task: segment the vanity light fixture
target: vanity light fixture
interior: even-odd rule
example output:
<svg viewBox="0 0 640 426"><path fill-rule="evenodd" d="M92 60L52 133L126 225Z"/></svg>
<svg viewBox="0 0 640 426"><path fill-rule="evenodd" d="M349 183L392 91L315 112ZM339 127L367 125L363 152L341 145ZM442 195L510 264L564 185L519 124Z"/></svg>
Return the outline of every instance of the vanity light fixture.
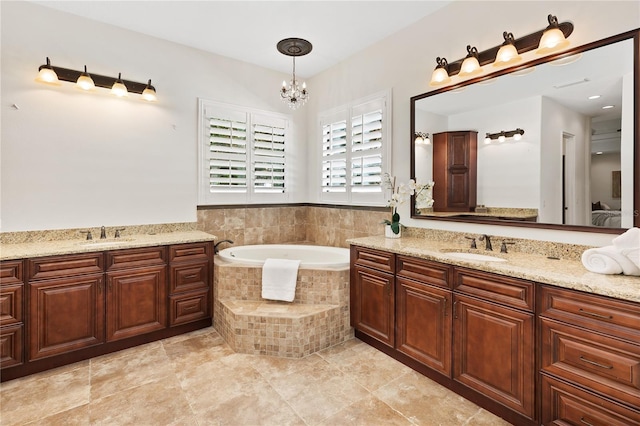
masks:
<svg viewBox="0 0 640 426"><path fill-rule="evenodd" d="M429 133L417 132L416 132L414 136L414 140L415 144L420 145L420 144L425 145L430 145L431 143Z"/></svg>
<svg viewBox="0 0 640 426"><path fill-rule="evenodd" d="M523 59L519 54L517 49L515 46L515 42L513 34L507 31L503 32L503 37L505 41L499 49L495 60L493 64L494 67L500 67L509 66L519 62Z"/></svg>
<svg viewBox="0 0 640 426"><path fill-rule="evenodd" d="M460 77L469 77L474 76L480 74L482 70L479 63L478 57L478 53L477 48L467 45L467 55L462 63L461 68L459 74Z"/></svg>
<svg viewBox="0 0 640 426"><path fill-rule="evenodd" d="M84 90L92 90L95 88L95 84L93 80L89 74L88 75L86 64L84 67L84 71L78 78L76 82L76 86L81 89Z"/></svg>
<svg viewBox="0 0 640 426"><path fill-rule="evenodd" d="M486 133L484 141L485 144L490 144L494 140L498 139L498 142L505 142L507 138L512 138L516 141L520 141L524 133L523 129L518 128L510 131L503 131L495 133Z"/></svg>
<svg viewBox="0 0 640 426"><path fill-rule="evenodd" d="M46 64L39 67L39 72L37 78L36 76L36 81L52 84L59 84L59 80L57 74L51 65L48 56L46 59Z"/></svg>
<svg viewBox="0 0 640 426"><path fill-rule="evenodd" d="M146 83L142 83L121 79L121 73L117 78L94 74L88 75L86 64L83 71L81 71L54 66L52 66L48 57L46 57L46 64L40 66L38 76L35 81L55 84L64 81L73 83L85 90L90 90L96 87L111 89L113 94L114 85L117 91L122 97L128 93L134 93L142 95L142 99L149 101L157 100L155 87L151 86L151 80ZM125 91L123 94L123 87Z"/></svg>
<svg viewBox="0 0 640 426"><path fill-rule="evenodd" d="M513 40L513 33L503 32L504 43L478 53L476 48L467 47L468 55L464 58L449 63L443 58L438 57L436 61L439 65L434 69L429 85L433 87L442 86L451 82L450 78L456 75L463 77L470 77L480 74L483 66L492 63L496 66L511 66L521 59L520 55L533 50L540 54L547 54L554 53L567 47L569 43L567 39L573 31L574 27L572 23L568 22L559 23L556 16L549 14L547 18L549 24L546 28ZM505 56L510 59L512 63L505 63ZM469 58L474 57L478 64L476 68L474 60ZM507 46L513 46L515 53L512 48Z"/></svg>
<svg viewBox="0 0 640 426"><path fill-rule="evenodd" d="M536 51L537 54L543 54L541 55L552 53L562 49L568 46L569 42L560 28L558 22L557 17L550 14L548 16L549 26L544 31L539 42L538 48Z"/></svg>
<svg viewBox="0 0 640 426"><path fill-rule="evenodd" d="M111 89L111 93L116 96L121 97L128 96L128 91L126 86L122 80L121 78L121 74L120 72L117 79L114 83Z"/></svg>

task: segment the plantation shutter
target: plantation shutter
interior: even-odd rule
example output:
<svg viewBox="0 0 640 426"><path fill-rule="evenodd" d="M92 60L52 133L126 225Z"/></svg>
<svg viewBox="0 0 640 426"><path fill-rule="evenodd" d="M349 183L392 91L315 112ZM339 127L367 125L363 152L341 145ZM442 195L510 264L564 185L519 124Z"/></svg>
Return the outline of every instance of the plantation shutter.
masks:
<svg viewBox="0 0 640 426"><path fill-rule="evenodd" d="M351 124L351 160L350 179L352 192L382 192L382 171L383 149L383 100L376 100L352 107Z"/></svg>
<svg viewBox="0 0 640 426"><path fill-rule="evenodd" d="M209 134L207 158L209 179L208 178L209 192L230 192L247 193L247 115L243 113L220 110L216 108L207 108L204 113L208 124L207 129Z"/></svg>
<svg viewBox="0 0 640 426"><path fill-rule="evenodd" d="M285 144L286 124L285 120L271 118L262 116L253 115L253 157L252 161L253 175L253 188L256 193L283 193L285 190Z"/></svg>
<svg viewBox="0 0 640 426"><path fill-rule="evenodd" d="M347 145L347 119L343 119L334 121L329 118L327 123L322 123L322 191L327 193L332 192L346 192L347 184L347 156L348 152Z"/></svg>

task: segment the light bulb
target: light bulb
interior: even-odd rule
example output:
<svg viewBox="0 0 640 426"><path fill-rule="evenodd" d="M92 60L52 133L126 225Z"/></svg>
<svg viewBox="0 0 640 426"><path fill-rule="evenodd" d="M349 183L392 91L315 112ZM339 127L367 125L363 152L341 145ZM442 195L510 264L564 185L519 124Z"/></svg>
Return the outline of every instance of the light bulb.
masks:
<svg viewBox="0 0 640 426"><path fill-rule="evenodd" d="M468 45L467 48L468 54L462 63L459 74L457 74L461 77L469 77L474 76L480 74L482 70L479 63L477 55L477 49Z"/></svg>
<svg viewBox="0 0 640 426"><path fill-rule="evenodd" d="M501 143L506 141L506 139L505 135L501 134L498 138L498 141Z"/></svg>
<svg viewBox="0 0 640 426"><path fill-rule="evenodd" d="M151 80L149 80L147 85L143 91L142 94L142 98L147 101L152 102L158 101L157 100L157 98L155 89L151 84Z"/></svg>
<svg viewBox="0 0 640 426"><path fill-rule="evenodd" d="M38 77L36 77L36 81L51 84L59 84L59 80L57 75L50 64L49 58L47 56L46 61L46 65L42 65L39 69Z"/></svg>
<svg viewBox="0 0 640 426"><path fill-rule="evenodd" d="M521 140L522 136L520 133L515 133L517 134L514 134L513 138L516 142L517 141Z"/></svg>
<svg viewBox="0 0 640 426"><path fill-rule="evenodd" d="M569 41L565 39L564 33L560 30L558 22L556 17L550 14L548 17L549 26L544 31L540 40L538 49L536 51L537 54L548 54L563 49L569 45Z"/></svg>
<svg viewBox="0 0 640 426"><path fill-rule="evenodd" d="M434 87L448 84L451 80L447 70L448 64L446 58L437 57L436 60L437 64L438 64L432 73L431 79L428 85Z"/></svg>
<svg viewBox="0 0 640 426"><path fill-rule="evenodd" d="M128 96L128 91L121 78L121 74L120 72L118 78L116 81L113 85L111 91L111 93L115 95L115 96L122 97Z"/></svg>
<svg viewBox="0 0 640 426"><path fill-rule="evenodd" d="M95 84L93 80L89 74L88 75L86 64L84 67L84 71L78 78L76 82L76 87L83 90L91 90L95 88Z"/></svg>
<svg viewBox="0 0 640 426"><path fill-rule="evenodd" d="M488 134L487 135L484 140L485 145L486 144L490 144L492 140L491 139Z"/></svg>

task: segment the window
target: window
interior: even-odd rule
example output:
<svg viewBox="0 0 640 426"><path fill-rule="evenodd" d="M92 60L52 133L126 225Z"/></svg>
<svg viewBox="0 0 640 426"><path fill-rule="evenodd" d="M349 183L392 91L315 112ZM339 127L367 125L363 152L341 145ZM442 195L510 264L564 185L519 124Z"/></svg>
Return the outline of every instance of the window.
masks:
<svg viewBox="0 0 640 426"><path fill-rule="evenodd" d="M215 204L286 201L287 197L286 175L287 163L286 149L289 131L290 116L262 111L203 100L199 100L200 154L200 175L199 204Z"/></svg>
<svg viewBox="0 0 640 426"><path fill-rule="evenodd" d="M377 95L320 115L320 126L322 134L321 179L321 201L380 205L385 203L382 176L389 168L389 159L391 127L389 117L391 116L388 101L390 93Z"/></svg>

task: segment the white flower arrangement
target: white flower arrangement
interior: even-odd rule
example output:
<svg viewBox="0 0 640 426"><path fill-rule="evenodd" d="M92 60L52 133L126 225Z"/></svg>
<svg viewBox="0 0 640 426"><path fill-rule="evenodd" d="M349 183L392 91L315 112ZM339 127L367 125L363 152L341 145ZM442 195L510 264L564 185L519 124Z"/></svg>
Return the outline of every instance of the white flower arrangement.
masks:
<svg viewBox="0 0 640 426"><path fill-rule="evenodd" d="M431 190L434 186L434 182L430 182L422 184L418 184L415 180L410 179L408 184L400 183L396 188L396 179L394 175L393 177L388 173L383 174L383 186L392 191L391 195L386 206L391 208L391 220L385 219L383 223L389 225L394 234L400 234L400 216L397 211L397 207L409 199L412 195L416 195L416 208L425 208L432 207L434 201L431 195Z"/></svg>

